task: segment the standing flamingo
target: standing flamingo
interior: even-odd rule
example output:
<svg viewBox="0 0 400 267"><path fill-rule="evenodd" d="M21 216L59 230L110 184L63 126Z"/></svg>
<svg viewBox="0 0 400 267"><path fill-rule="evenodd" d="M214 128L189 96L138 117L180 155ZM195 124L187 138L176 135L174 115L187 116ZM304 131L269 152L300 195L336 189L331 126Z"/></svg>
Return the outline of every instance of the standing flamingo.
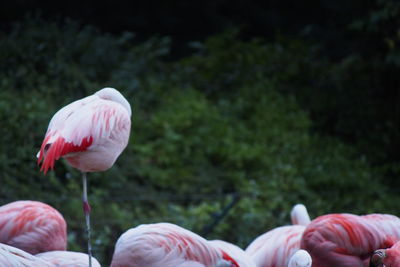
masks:
<svg viewBox="0 0 400 267"><path fill-rule="evenodd" d="M35 257L36 257L52 264L53 264L53 267L86 267L87 265L87 259L88 255L83 253L78 252L64 251L49 251L51 252L46 252L35 255ZM97 260L93 257L92 256L92 261L93 267L99 267L101 266Z"/></svg>
<svg viewBox="0 0 400 267"><path fill-rule="evenodd" d="M57 210L46 204L35 201L16 201L0 207L0 242L23 250L32 254L36 254L42 252L54 250L66 250L67 244L66 223L62 215Z"/></svg>
<svg viewBox="0 0 400 267"><path fill-rule="evenodd" d="M121 235L117 242L111 264L111 267L208 267L239 267L236 261L223 251L215 248L209 244L207 240L192 232L176 225L168 223L157 223L155 224L146 224L130 229Z"/></svg>
<svg viewBox="0 0 400 267"><path fill-rule="evenodd" d="M87 197L87 185L86 172L105 171L111 167L127 145L129 137L131 125L131 108L127 100L116 89L110 88L105 88L92 95L76 101L60 109L52 118L49 124L45 137L38 154L38 164L42 164L41 169L45 174L50 169L54 168L55 161L63 156L71 166L82 172L83 188L83 208L85 216L88 241L89 266L91 266L90 222L90 207Z"/></svg>
<svg viewBox="0 0 400 267"><path fill-rule="evenodd" d="M314 267L327 267L340 266L347 267L368 266L369 258L376 249L390 247L400 239L400 218L392 215L375 214L360 216L349 214L329 214L314 219L305 230L301 243L301 247L309 252L312 257Z"/></svg>
<svg viewBox="0 0 400 267"><path fill-rule="evenodd" d="M312 259L309 253L301 248L294 253L290 259L289 264L288 262L288 267L311 267L312 265Z"/></svg>
<svg viewBox="0 0 400 267"><path fill-rule="evenodd" d="M390 267L396 267L400 266L400 241L397 241L392 247L385 249L380 249L375 251L371 257L370 263L369 267L383 267L381 266Z"/></svg>
<svg viewBox="0 0 400 267"><path fill-rule="evenodd" d="M222 250L223 251L236 261L240 267L256 267L256 265L247 253L239 247L235 245L225 241L221 240L210 240L209 243L210 244L214 247Z"/></svg>
<svg viewBox="0 0 400 267"><path fill-rule="evenodd" d="M0 243L0 266L5 267L54 267L54 265L46 261L32 255L24 251L17 248Z"/></svg>

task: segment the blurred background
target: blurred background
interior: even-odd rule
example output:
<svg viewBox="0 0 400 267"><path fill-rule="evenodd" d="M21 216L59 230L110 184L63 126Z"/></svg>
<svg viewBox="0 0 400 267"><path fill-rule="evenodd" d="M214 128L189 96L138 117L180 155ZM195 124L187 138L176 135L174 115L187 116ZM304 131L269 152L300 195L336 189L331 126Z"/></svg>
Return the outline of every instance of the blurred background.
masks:
<svg viewBox="0 0 400 267"><path fill-rule="evenodd" d="M93 3L81 1L37 1L17 0L4 3L0 11L0 205L23 199L43 201L57 208L68 222L69 250L85 251L84 221L81 203L81 175L60 159L53 171L44 176L37 165L36 156L50 120L54 113L63 106L107 86L117 88L129 101L133 109L130 143L111 170L89 174L89 197L92 207L92 219L94 255L105 267L110 261L116 240L124 230L144 223L172 222L198 233L209 239L223 239L245 248L254 238L272 228L289 223L290 208L297 203L305 203L312 218L328 213L343 212L361 214L376 212L399 215L400 187L400 2L394 0L230 1L158 1Z"/></svg>

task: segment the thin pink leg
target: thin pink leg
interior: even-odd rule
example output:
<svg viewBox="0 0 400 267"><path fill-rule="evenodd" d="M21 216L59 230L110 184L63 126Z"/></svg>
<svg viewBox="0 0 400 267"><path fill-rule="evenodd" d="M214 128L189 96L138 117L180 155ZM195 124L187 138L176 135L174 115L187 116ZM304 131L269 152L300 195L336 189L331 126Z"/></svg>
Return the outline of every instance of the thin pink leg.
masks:
<svg viewBox="0 0 400 267"><path fill-rule="evenodd" d="M92 257L91 238L90 218L90 214L91 208L88 201L87 192L87 180L86 173L84 172L82 173L83 183L83 209L85 217L86 225L87 241L87 245L89 260L89 267L92 267Z"/></svg>

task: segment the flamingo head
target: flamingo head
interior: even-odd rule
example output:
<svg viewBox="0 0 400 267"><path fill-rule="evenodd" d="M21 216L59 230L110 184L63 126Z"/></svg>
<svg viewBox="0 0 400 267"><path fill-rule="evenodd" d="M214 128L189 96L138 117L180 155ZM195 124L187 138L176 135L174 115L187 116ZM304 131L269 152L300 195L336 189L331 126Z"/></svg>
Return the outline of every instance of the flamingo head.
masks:
<svg viewBox="0 0 400 267"><path fill-rule="evenodd" d="M384 249L379 249L374 252L370 259L370 262L369 267L384 267L383 260L386 256L386 250Z"/></svg>

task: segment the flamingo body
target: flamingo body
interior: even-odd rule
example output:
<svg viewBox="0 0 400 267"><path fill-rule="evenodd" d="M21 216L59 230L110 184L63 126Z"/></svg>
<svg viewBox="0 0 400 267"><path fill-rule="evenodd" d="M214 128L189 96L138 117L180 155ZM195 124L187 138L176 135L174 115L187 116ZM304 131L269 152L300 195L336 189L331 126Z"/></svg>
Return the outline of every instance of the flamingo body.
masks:
<svg viewBox="0 0 400 267"><path fill-rule="evenodd" d="M17 248L0 243L0 266L5 267L54 267L52 264L30 254L24 251Z"/></svg>
<svg viewBox="0 0 400 267"><path fill-rule="evenodd" d="M55 161L62 157L66 159L71 166L84 172L104 171L111 167L127 145L129 138L131 122L130 120L131 110L129 103L118 91L112 88L105 88L92 95L76 101L62 108L54 115L49 124L45 137L38 155L38 164L42 164L41 169L45 174L49 169L53 169Z"/></svg>
<svg viewBox="0 0 400 267"><path fill-rule="evenodd" d="M244 250L237 246L228 242L221 240L210 240L212 241L208 241L213 247L221 249L223 251L236 261L239 266L242 267L256 267L255 263L253 261L250 257Z"/></svg>
<svg viewBox="0 0 400 267"><path fill-rule="evenodd" d="M23 250L32 254L36 254L42 252L54 250L66 250L67 244L66 223L62 215L57 210L46 204L35 201L16 201L0 207L0 242Z"/></svg>
<svg viewBox="0 0 400 267"><path fill-rule="evenodd" d="M333 266L354 267L360 266L361 267L368 266L369 257L376 249L391 247L394 243L400 239L400 220L397 216L379 214L375 214L360 216L349 214L330 214L319 217L312 221L305 231L301 243L301 247L309 252L312 257L313 262L313 266L317 266L329 267Z"/></svg>
<svg viewBox="0 0 400 267"><path fill-rule="evenodd" d="M156 224L146 224L130 229L121 235L117 242L112 260L111 267L139 267L143 266L152 267L235 267L239 267L236 262L220 250L213 247L205 239L190 231L176 225L168 223L158 223Z"/></svg>
<svg viewBox="0 0 400 267"><path fill-rule="evenodd" d="M50 252L46 252L35 255L37 257L47 262L51 263L53 267L87 267L88 265L88 255L83 253L78 252L64 251L52 251ZM97 260L93 257L92 258L92 266L95 267L99 267L101 266Z"/></svg>
<svg viewBox="0 0 400 267"><path fill-rule="evenodd" d="M246 252L252 259L258 267L287 267L290 258L300 247L300 241L305 228L303 225L291 225L287 226L283 226L275 228L258 237L246 248Z"/></svg>

